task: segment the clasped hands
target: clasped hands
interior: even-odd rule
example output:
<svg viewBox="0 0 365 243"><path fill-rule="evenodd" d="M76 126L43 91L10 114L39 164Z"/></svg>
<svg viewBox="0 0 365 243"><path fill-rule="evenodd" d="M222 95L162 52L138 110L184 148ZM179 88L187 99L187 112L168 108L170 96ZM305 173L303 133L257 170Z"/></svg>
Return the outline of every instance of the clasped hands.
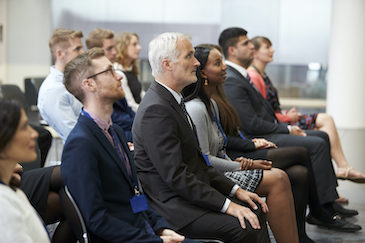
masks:
<svg viewBox="0 0 365 243"><path fill-rule="evenodd" d="M251 140L254 144L256 149L273 148L277 148L276 144L272 142L262 138L255 138Z"/></svg>
<svg viewBox="0 0 365 243"><path fill-rule="evenodd" d="M292 108L286 112L285 115L289 116L291 120L291 122L295 122L294 123L298 122L300 118L302 115L301 113L296 110L296 108Z"/></svg>
<svg viewBox="0 0 365 243"><path fill-rule="evenodd" d="M240 170L248 170L259 169L268 170L272 168L272 163L271 161L263 160L255 160L247 158L241 157L239 157L234 160L240 163Z"/></svg>

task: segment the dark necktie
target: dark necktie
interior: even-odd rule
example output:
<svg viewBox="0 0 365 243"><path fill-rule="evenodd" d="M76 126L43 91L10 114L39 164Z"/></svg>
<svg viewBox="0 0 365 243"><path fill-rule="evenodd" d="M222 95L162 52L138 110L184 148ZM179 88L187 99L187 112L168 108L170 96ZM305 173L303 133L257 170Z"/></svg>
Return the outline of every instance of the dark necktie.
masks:
<svg viewBox="0 0 365 243"><path fill-rule="evenodd" d="M114 145L114 148L118 155L125 165L126 168L129 175L130 176L132 175L130 163L127 155L123 148L123 147L113 127L111 125L110 128L108 130L109 133L112 137Z"/></svg>
<svg viewBox="0 0 365 243"><path fill-rule="evenodd" d="M180 106L186 117L191 127L192 127L192 123L193 125L191 118L186 109L185 103L184 103L183 99L181 99Z"/></svg>

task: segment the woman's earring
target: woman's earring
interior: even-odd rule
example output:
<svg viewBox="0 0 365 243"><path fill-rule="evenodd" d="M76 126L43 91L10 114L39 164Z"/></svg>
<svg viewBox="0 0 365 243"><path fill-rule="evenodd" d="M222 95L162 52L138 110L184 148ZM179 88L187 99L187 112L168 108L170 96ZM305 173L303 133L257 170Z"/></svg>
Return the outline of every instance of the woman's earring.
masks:
<svg viewBox="0 0 365 243"><path fill-rule="evenodd" d="M208 80L206 79L204 79L204 86L208 86Z"/></svg>

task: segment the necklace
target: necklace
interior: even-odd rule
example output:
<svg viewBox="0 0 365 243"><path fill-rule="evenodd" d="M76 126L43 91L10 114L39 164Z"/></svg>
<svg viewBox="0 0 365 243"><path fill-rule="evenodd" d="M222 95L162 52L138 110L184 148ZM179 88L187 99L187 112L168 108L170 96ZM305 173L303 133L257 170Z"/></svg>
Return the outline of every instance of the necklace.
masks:
<svg viewBox="0 0 365 243"><path fill-rule="evenodd" d="M262 73L257 67L252 64L250 66L255 69L255 71L259 73L262 77L262 78L266 78L267 76L265 72Z"/></svg>

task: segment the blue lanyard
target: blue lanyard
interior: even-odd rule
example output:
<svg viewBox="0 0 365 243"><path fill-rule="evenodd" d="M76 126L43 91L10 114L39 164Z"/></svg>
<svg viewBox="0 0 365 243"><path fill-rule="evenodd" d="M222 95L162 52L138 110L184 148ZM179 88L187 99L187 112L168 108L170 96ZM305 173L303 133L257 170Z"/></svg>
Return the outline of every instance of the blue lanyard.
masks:
<svg viewBox="0 0 365 243"><path fill-rule="evenodd" d="M216 111L213 104L212 104L214 115L214 120L217 125L217 126L223 137L224 145L224 149L227 145L227 138L219 121L217 115Z"/></svg>
<svg viewBox="0 0 365 243"><path fill-rule="evenodd" d="M239 136L244 140L248 139L243 135L241 131L239 131Z"/></svg>
<svg viewBox="0 0 365 243"><path fill-rule="evenodd" d="M5 184L0 178L0 184L6 185Z"/></svg>

